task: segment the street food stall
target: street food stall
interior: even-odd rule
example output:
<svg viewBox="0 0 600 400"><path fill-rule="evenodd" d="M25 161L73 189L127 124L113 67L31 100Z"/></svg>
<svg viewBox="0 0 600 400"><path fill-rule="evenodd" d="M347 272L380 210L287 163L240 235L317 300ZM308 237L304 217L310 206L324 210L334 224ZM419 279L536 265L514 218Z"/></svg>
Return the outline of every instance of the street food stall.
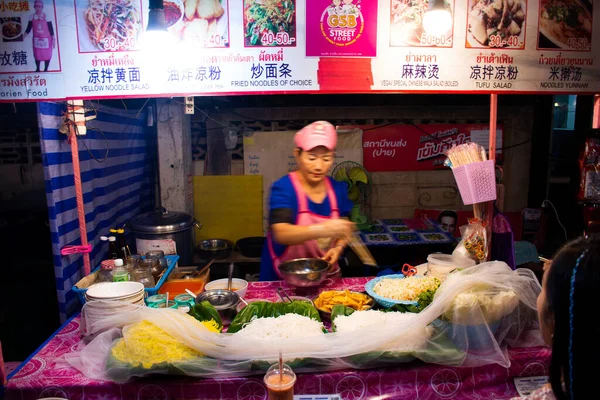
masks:
<svg viewBox="0 0 600 400"><path fill-rule="evenodd" d="M177 398L292 399L295 394L307 398L511 398L526 392L520 381L548 374L550 351L542 345L535 309L540 286L534 274L499 261L494 244L498 118L498 97L504 94L593 94L599 92L600 25L592 16L600 1L536 2L525 0L466 1L438 0L419 1L303 0L231 2L227 0L77 0L70 5L48 0L3 3L0 13L3 49L0 65L0 102L37 101L38 108L59 304L64 325L3 382L6 398ZM344 151L331 178L348 182L354 204L349 218L360 228L349 244L362 265L376 266L377 247L425 244L453 245L443 254L431 254L420 266L407 259L395 259L396 270L378 277L342 278L328 274L329 265L321 259L301 259L281 263L281 281L259 282L233 278L232 240L194 237L204 229L218 232L218 216L197 219L198 210L234 204L242 196L262 210L270 164L292 169L277 147L269 148L275 137L255 135L221 121L194 105L194 96L298 94L484 94L489 96L489 121L464 131L408 124L421 138L416 141L374 139ZM418 154L417 161L451 169L463 205L473 208L474 217L463 229L460 243L431 219L369 218L364 201L372 185L369 173L348 154L360 153L361 161L375 168L403 156L407 145ZM206 176L200 179L191 173L190 129L185 116L197 112L218 125L222 152L234 150L239 137L243 135L245 178ZM94 103L96 99L150 98L138 110L117 110ZM223 220L222 224L253 227L260 237L264 221L260 213L252 219ZM227 259L227 279L209 281L211 266L216 258ZM191 267L195 245L208 252L199 268ZM336 127L351 134L375 129L362 125ZM212 189L226 181L233 194L227 197ZM160 201L154 202L155 180L160 182ZM245 209L232 209L232 215L245 216ZM368 146L369 160L361 157ZM124 232L135 235L128 243Z"/></svg>

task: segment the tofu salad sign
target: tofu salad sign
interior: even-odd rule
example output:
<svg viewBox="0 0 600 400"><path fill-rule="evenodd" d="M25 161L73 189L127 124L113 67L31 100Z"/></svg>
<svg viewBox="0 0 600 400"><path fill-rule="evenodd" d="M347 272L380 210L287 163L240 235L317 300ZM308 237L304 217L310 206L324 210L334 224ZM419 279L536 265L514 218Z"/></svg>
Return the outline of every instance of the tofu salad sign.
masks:
<svg viewBox="0 0 600 400"><path fill-rule="evenodd" d="M296 93L367 93L372 91L396 93L598 93L600 87L600 0L437 0L437 14L431 13L429 0L163 0L166 32L160 40L148 34L149 0L0 0L0 101L60 99L82 99L193 95Z"/></svg>

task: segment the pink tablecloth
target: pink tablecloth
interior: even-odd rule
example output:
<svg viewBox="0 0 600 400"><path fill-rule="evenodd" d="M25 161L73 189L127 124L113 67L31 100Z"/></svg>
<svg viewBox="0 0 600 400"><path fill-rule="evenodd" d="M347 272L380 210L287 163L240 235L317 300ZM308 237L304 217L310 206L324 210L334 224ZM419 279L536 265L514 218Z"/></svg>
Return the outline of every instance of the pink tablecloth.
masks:
<svg viewBox="0 0 600 400"><path fill-rule="evenodd" d="M508 399L517 395L513 382L514 377L547 375L551 352L545 348L511 348L509 352L512 365L508 369L495 365L477 368L454 368L420 363L400 364L395 368L355 371L345 371L299 375L296 387L296 395L340 394L343 399L372 399L377 398L396 399ZM57 367L55 360L76 347L80 341L78 332L79 322L78 317L69 322L40 349L9 381L6 394L8 399L37 399L47 397L60 397L70 399L136 399L140 400L195 399L223 399L256 400L266 399L266 391L261 378L197 379L166 377L157 377L141 379L125 384L90 380L74 369ZM276 287L283 286L290 295L306 295L311 293L295 290L279 282L260 282L251 284L246 298L276 299ZM354 290L363 290L366 278L328 280L322 289L338 289L344 287Z"/></svg>

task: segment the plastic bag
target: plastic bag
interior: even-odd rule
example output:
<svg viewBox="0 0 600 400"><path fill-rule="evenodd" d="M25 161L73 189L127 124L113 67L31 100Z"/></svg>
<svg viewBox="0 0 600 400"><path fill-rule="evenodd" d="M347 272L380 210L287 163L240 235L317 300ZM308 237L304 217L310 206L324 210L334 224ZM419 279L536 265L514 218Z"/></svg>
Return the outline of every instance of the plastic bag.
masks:
<svg viewBox="0 0 600 400"><path fill-rule="evenodd" d="M426 362L452 366L476 366L495 363L505 367L510 365L505 344L516 346L536 346L542 344L537 321L536 300L541 288L534 274L528 270L514 271L503 262L489 262L449 275L436 292L430 305L417 313L405 313L403 317L387 317L386 323L366 323L344 332L338 331L317 336L280 339L242 339L236 334L213 332L196 319L175 310L141 307L103 318L83 327L97 337L81 351L68 354L65 360L90 378L122 382L128 379L153 373L178 374L200 377L218 377L239 376L263 373L270 363L277 361L280 349L286 361L298 372L313 372L353 368L382 367L412 360L416 358ZM198 357L162 364L158 361L150 368L139 368L110 362L111 351L121 338L129 340L131 325L144 321L151 323L172 337L179 343L198 353ZM101 302L91 302L84 305L82 324L98 311ZM375 314L374 320L380 319L381 315ZM366 313L362 311L351 314L356 315Z"/></svg>
<svg viewBox="0 0 600 400"><path fill-rule="evenodd" d="M458 255L470 258L478 262L482 262L486 260L488 255L487 244L487 231L485 222L477 218L473 218L469 220L469 224L461 227L460 228L462 239L457 246L453 253L454 255Z"/></svg>
<svg viewBox="0 0 600 400"><path fill-rule="evenodd" d="M584 150L580 158L579 163L581 177L578 197L580 201L600 202L600 139L596 138L588 138L586 141Z"/></svg>

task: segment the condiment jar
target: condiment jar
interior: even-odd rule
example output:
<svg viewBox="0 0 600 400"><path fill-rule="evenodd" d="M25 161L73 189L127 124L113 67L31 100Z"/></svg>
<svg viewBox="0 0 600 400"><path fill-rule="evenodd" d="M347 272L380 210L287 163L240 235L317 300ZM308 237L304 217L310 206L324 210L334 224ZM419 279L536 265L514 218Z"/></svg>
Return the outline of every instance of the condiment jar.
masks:
<svg viewBox="0 0 600 400"><path fill-rule="evenodd" d="M97 282L113 282L113 276L114 260L106 260L101 263L101 268L98 274L97 278Z"/></svg>
<svg viewBox="0 0 600 400"><path fill-rule="evenodd" d="M156 283L152 273L151 267L152 263L148 264L144 259L132 272L132 280L142 283L146 288L151 288L155 287Z"/></svg>
<svg viewBox="0 0 600 400"><path fill-rule="evenodd" d="M153 295L146 298L146 304L150 307L152 307L157 308L159 303L165 303L166 301L166 295L164 294L156 294L158 295Z"/></svg>
<svg viewBox="0 0 600 400"><path fill-rule="evenodd" d="M126 260L127 268L130 272L138 266L142 259L143 258L139 255L136 254L128 256Z"/></svg>
<svg viewBox="0 0 600 400"><path fill-rule="evenodd" d="M190 309L195 303L195 298L188 294L182 294L175 296L175 298L174 299L178 306L178 309L182 310L187 313Z"/></svg>
<svg viewBox="0 0 600 400"><path fill-rule="evenodd" d="M169 300L168 304L168 308L166 305L166 302L159 303L156 307L152 307L155 308L165 308L178 309L177 303L173 300Z"/></svg>
<svg viewBox="0 0 600 400"><path fill-rule="evenodd" d="M168 267L168 264L163 251L161 250L155 250L146 252L146 259L154 260L158 261L158 266L152 269L152 273L156 280L158 280L158 276Z"/></svg>

